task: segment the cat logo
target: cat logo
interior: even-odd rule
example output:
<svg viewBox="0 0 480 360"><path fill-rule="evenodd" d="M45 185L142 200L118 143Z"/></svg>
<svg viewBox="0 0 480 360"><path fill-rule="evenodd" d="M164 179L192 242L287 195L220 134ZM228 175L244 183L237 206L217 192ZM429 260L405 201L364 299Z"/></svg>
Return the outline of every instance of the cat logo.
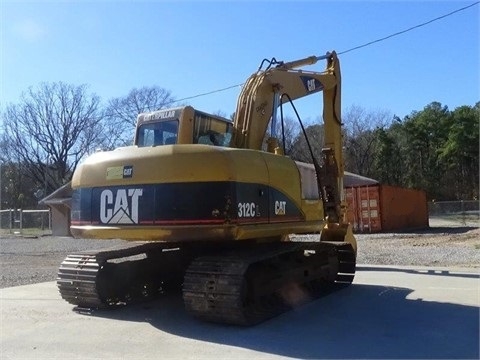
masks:
<svg viewBox="0 0 480 360"><path fill-rule="evenodd" d="M275 215L285 215L286 213L286 201L275 201L275 207L274 212L275 210Z"/></svg>
<svg viewBox="0 0 480 360"><path fill-rule="evenodd" d="M174 118L175 116L175 110L158 110L160 111L156 111L149 114L145 114L144 117L144 121L149 121L163 119Z"/></svg>
<svg viewBox="0 0 480 360"><path fill-rule="evenodd" d="M143 189L136 188L134 189L119 189L115 192L108 189L102 191L100 197L100 221L105 224L138 224L138 218L139 220L138 212L139 198L143 193Z"/></svg>
<svg viewBox="0 0 480 360"><path fill-rule="evenodd" d="M319 91L323 89L323 86L321 82L317 79L307 76L300 76L301 79L305 87L305 90L310 93Z"/></svg>
<svg viewBox="0 0 480 360"><path fill-rule="evenodd" d="M133 177L133 166L131 165L125 165L127 166L123 166L109 167L107 168L106 177L107 180L113 180L131 178Z"/></svg>

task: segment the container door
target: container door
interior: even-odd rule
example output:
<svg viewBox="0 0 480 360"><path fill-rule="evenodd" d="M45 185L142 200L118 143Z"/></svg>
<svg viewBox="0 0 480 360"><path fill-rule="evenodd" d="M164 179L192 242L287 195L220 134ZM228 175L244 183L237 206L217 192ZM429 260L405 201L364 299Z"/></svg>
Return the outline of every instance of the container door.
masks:
<svg viewBox="0 0 480 360"><path fill-rule="evenodd" d="M369 187L363 187L357 188L357 197L359 213L359 226L361 232L376 232L381 231L380 206L379 189L378 185Z"/></svg>

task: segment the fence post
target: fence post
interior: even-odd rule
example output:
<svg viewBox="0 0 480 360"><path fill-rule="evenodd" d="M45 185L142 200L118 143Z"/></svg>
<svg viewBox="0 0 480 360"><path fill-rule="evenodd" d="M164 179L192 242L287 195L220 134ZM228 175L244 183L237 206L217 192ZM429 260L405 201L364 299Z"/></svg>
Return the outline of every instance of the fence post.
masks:
<svg viewBox="0 0 480 360"><path fill-rule="evenodd" d="M19 209L19 233L22 234L23 230L23 209Z"/></svg>

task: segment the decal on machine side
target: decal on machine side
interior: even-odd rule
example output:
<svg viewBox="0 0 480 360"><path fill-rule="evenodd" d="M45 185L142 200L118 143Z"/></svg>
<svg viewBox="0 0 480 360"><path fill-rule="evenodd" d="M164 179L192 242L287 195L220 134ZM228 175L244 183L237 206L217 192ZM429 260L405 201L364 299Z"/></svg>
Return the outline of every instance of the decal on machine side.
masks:
<svg viewBox="0 0 480 360"><path fill-rule="evenodd" d="M275 201L274 209L275 215L285 215L286 213L286 201Z"/></svg>
<svg viewBox="0 0 480 360"><path fill-rule="evenodd" d="M257 216L257 213L259 217L258 205L253 202L242 202L238 203L238 217L241 218L252 218Z"/></svg>
<svg viewBox="0 0 480 360"><path fill-rule="evenodd" d="M143 120L146 121L161 120L173 118L180 116L181 110L159 110L154 112L146 114L143 115Z"/></svg>
<svg viewBox="0 0 480 360"><path fill-rule="evenodd" d="M284 193L275 189L271 189L270 200L269 204L270 220L271 223L280 222L299 221L303 221L305 217L298 205L290 198Z"/></svg>
<svg viewBox="0 0 480 360"><path fill-rule="evenodd" d="M133 174L133 166L131 165L127 165L125 166L108 167L106 173L106 179L109 180L132 178Z"/></svg>
<svg viewBox="0 0 480 360"><path fill-rule="evenodd" d="M304 220L304 215L298 205L283 192L264 185L251 183L229 182L151 184L114 186L75 189L72 198L72 225L83 225L137 226L143 224L166 226L201 224L201 225L226 224L246 224L273 223L299 221Z"/></svg>
<svg viewBox="0 0 480 360"><path fill-rule="evenodd" d="M323 90L323 84L318 80L312 77L306 76L300 76L301 79L304 85L306 90L311 93L313 92L317 92Z"/></svg>
<svg viewBox="0 0 480 360"><path fill-rule="evenodd" d="M105 224L110 224L114 223L119 224L138 224L139 217L138 216L138 211L139 197L141 197L143 193L143 189L139 188L132 188L128 189L118 189L115 191L108 189L103 190L100 195L100 221Z"/></svg>

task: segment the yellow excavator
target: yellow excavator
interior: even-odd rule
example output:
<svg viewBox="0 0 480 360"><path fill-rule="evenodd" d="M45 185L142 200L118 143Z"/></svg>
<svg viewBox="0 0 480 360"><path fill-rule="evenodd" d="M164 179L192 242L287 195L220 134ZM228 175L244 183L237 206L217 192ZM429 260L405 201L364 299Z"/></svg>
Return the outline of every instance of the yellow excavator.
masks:
<svg viewBox="0 0 480 360"><path fill-rule="evenodd" d="M139 114L133 145L91 155L75 171L72 181L71 233L76 237L103 239L119 238L130 241L127 246L103 250L89 251L68 255L59 267L57 283L61 296L78 309L107 308L151 298L170 289L181 289L186 310L198 318L215 322L245 325L256 324L323 294L350 284L354 279L357 247L350 225L345 220L345 203L342 198L344 169L342 153L340 67L336 52L314 56L291 62L264 60L257 71L247 79L239 96L233 121L205 113L188 106ZM306 138L313 163L298 162L285 155L281 144L285 139L275 137L282 122L283 106L299 98L323 91L324 147L321 159L316 159ZM326 69L320 72L307 71L301 68L326 59ZM317 239L309 241L292 240L290 234L319 234Z"/></svg>

